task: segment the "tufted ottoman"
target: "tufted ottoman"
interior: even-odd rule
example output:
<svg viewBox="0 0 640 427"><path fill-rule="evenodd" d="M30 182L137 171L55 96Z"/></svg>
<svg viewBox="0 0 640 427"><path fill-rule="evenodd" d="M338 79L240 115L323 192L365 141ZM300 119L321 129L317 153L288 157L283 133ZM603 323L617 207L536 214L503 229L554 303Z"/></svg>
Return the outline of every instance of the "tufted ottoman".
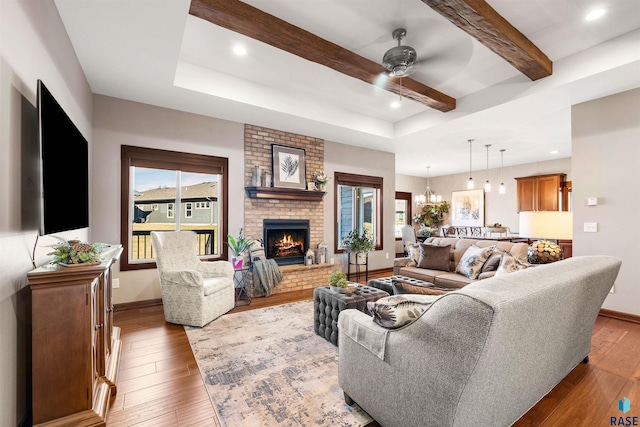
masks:
<svg viewBox="0 0 640 427"><path fill-rule="evenodd" d="M338 346L338 328L337 323L339 313L346 309L357 309L366 313L366 305L368 301L375 301L383 297L389 296L389 293L379 289L359 284L356 284L356 290L351 294L344 294L333 291L327 286L315 288L314 293L314 328L316 333L335 345Z"/></svg>
<svg viewBox="0 0 640 427"><path fill-rule="evenodd" d="M394 294L393 290L392 283L395 280L401 281L412 285L419 286L424 290L421 292L425 294L440 295L456 289L450 288L443 288L435 286L433 283L427 282L417 279L400 275L395 275L393 276L369 280L368 286L380 289L392 295Z"/></svg>

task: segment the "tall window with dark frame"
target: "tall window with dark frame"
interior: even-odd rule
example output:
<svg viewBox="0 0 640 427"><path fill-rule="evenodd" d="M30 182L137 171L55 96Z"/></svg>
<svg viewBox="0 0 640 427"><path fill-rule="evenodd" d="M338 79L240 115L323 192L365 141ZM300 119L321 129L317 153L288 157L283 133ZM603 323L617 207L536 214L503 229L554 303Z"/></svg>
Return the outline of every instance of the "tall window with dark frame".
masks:
<svg viewBox="0 0 640 427"><path fill-rule="evenodd" d="M342 245L343 238L352 230L356 229L360 234L366 232L373 240L377 250L381 250L383 246L382 196L383 178L370 176L352 174L339 172L335 172L335 229L335 253L343 252Z"/></svg>
<svg viewBox="0 0 640 427"><path fill-rule="evenodd" d="M197 252L201 257L211 259L227 259L227 248L224 242L227 232L228 159L220 157L128 146L121 146L121 239L124 249L124 255L121 259L121 270L155 268L154 258L150 236L151 231L192 230L198 234L198 243Z"/></svg>

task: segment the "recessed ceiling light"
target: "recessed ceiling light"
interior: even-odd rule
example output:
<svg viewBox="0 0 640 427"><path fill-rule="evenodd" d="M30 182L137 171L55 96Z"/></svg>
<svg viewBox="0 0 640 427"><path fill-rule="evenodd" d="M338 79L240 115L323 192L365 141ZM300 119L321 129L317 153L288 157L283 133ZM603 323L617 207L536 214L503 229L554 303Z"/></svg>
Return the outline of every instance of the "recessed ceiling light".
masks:
<svg viewBox="0 0 640 427"><path fill-rule="evenodd" d="M602 17L605 13L605 9L601 8L599 8L591 11L586 15L585 20L590 21L596 20Z"/></svg>
<svg viewBox="0 0 640 427"><path fill-rule="evenodd" d="M396 109L400 107L401 105L399 101L395 101L391 103L390 106L392 109Z"/></svg>
<svg viewBox="0 0 640 427"><path fill-rule="evenodd" d="M559 154L559 150L554 150L549 153L551 154Z"/></svg>
<svg viewBox="0 0 640 427"><path fill-rule="evenodd" d="M247 51L246 50L243 46L237 45L235 47L234 45L233 52L236 54L241 56L246 55Z"/></svg>

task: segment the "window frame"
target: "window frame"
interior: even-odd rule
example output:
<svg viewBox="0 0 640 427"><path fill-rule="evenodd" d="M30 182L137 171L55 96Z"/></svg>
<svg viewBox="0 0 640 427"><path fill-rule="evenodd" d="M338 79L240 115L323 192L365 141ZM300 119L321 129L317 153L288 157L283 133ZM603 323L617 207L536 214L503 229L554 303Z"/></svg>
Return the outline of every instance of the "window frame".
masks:
<svg viewBox="0 0 640 427"><path fill-rule="evenodd" d="M364 187L376 189L376 209L375 214L376 220L375 228L377 236L375 250L382 250L384 246L383 241L383 228L384 223L383 216L383 178L381 177L362 175L340 172L334 172L334 253L345 253L344 249L340 247L338 226L339 222L338 211L339 201L338 199L339 195L338 186L343 185L355 187Z"/></svg>
<svg viewBox="0 0 640 427"><path fill-rule="evenodd" d="M399 200L404 200L407 204L407 208L405 220L405 225L412 225L412 192L404 192L396 191L395 193L394 210L395 208L395 202ZM395 237L395 241L401 241L403 237ZM394 217L394 235L395 233L395 215Z"/></svg>
<svg viewBox="0 0 640 427"><path fill-rule="evenodd" d="M228 158L199 154L187 153L167 150L121 145L121 208L120 212L121 220L120 227L121 243L123 247L123 255L120 259L120 270L124 271L156 268L155 259L147 262L129 262L129 237L132 221L130 217L131 213L129 204L130 188L130 166L183 171L188 172L214 174L221 175L220 196L220 213L219 230L220 236L228 236ZM225 241L222 237L220 243L220 254L209 256L202 260L228 260L228 250Z"/></svg>

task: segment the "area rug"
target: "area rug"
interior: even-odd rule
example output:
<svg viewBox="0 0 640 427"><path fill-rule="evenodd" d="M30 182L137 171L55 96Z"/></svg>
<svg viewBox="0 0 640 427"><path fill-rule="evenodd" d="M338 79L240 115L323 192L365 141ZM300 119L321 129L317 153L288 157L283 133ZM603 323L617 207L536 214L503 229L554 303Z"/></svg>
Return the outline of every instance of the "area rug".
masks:
<svg viewBox="0 0 640 427"><path fill-rule="evenodd" d="M371 421L370 417L355 405L351 407L345 404L342 391L338 384L338 348L314 333L313 323L313 301L303 301L277 306L225 315L202 328L185 327L186 332L210 397L219 414L221 424L226 427L299 426L362 426Z"/></svg>

